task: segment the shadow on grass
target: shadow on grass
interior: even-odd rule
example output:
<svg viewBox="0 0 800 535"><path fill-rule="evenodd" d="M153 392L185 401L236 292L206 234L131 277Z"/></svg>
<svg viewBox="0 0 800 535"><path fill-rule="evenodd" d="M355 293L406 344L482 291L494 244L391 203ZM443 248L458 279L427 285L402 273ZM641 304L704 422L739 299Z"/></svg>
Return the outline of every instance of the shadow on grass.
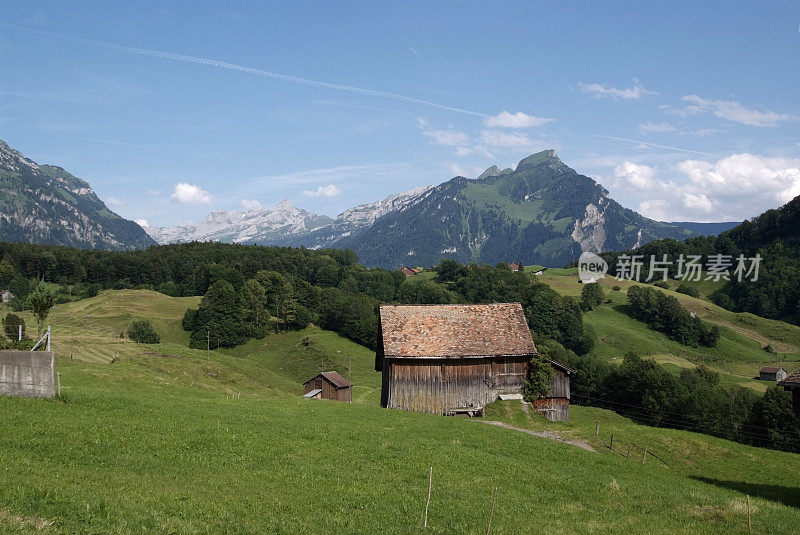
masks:
<svg viewBox="0 0 800 535"><path fill-rule="evenodd" d="M633 312L634 312L633 307L628 304L619 304L612 307L614 311L624 314L633 319L635 319Z"/></svg>
<svg viewBox="0 0 800 535"><path fill-rule="evenodd" d="M800 487L790 487L738 481L734 481L692 476L692 479L706 483L733 490L752 496L775 501L794 508L800 508Z"/></svg>

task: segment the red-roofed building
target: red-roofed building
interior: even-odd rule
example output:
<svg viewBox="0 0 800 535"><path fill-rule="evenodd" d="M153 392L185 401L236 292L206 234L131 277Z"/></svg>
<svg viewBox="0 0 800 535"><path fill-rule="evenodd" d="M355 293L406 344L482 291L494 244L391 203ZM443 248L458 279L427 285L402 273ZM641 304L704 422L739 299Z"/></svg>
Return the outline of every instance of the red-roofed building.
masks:
<svg viewBox="0 0 800 535"><path fill-rule="evenodd" d="M512 272L516 272L520 271L521 267L519 263L513 262L509 264L510 267Z"/></svg>
<svg viewBox="0 0 800 535"><path fill-rule="evenodd" d="M405 266L399 269L399 271L400 271L407 277L413 276L418 274L419 270L415 268L407 267L409 266Z"/></svg>
<svg viewBox="0 0 800 535"><path fill-rule="evenodd" d="M520 395L527 377L531 358L537 353L521 306L516 303L465 305L381 305L375 370L382 371L382 406L386 407L439 414L472 413L479 411L502 395ZM569 376L572 370L552 362L555 372L549 397L534 401L534 406L551 420L569 420Z"/></svg>

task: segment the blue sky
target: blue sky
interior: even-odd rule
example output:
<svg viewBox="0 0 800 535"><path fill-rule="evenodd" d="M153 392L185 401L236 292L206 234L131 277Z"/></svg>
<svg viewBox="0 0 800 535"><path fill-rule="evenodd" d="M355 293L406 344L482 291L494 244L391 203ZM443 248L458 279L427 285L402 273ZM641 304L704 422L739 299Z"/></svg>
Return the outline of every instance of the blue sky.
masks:
<svg viewBox="0 0 800 535"><path fill-rule="evenodd" d="M610 3L455 2L243 3L20 2L6 2L0 29L0 138L39 163L57 164L91 183L98 195L122 216L159 226L194 222L211 210L273 205L287 197L300 208L333 216L350 207L422 185L438 184L458 174L474 177L489 165L511 166L530 153L554 147L565 163L602 183L624 205L661 220L742 220L800 194L800 6L797 2L748 4L730 2Z"/></svg>

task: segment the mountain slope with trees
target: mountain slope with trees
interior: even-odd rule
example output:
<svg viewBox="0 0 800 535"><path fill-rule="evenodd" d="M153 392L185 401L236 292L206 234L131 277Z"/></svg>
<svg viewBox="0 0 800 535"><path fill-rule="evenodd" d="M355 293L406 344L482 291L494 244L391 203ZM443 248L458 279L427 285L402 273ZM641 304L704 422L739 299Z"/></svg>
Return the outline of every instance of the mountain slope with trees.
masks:
<svg viewBox="0 0 800 535"><path fill-rule="evenodd" d="M0 240L63 245L81 248L93 248L119 250L134 248L140 249L155 245L155 241L136 223L122 218L110 210L96 195L88 183L72 175L60 167L36 164L0 140Z"/></svg>

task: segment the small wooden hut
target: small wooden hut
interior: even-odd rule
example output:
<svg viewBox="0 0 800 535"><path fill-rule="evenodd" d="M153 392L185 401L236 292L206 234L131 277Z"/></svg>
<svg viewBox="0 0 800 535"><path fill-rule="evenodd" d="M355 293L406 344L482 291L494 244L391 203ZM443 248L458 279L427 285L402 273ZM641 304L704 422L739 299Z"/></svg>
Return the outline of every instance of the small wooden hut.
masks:
<svg viewBox="0 0 800 535"><path fill-rule="evenodd" d="M382 406L392 408L440 414L475 413L502 395L521 395L532 358L536 351L521 305L517 303L468 305L381 305L380 311L379 335L375 369L382 372ZM554 365L557 377L551 387L553 397L540 402L542 412L552 419L567 419L569 399L569 369ZM559 395L564 401L554 401Z"/></svg>
<svg viewBox="0 0 800 535"><path fill-rule="evenodd" d="M304 397L313 398L328 399L345 402L350 402L352 397L352 384L335 371L329 371L327 372L321 372L304 383L305 393Z"/></svg>
<svg viewBox="0 0 800 535"><path fill-rule="evenodd" d="M759 379L763 381L781 381L785 379L788 375L785 369L779 367L765 366L760 369L759 374Z"/></svg>
<svg viewBox="0 0 800 535"><path fill-rule="evenodd" d="M792 392L793 400L793 408L796 416L800 419L800 371L796 371L778 383L779 386L783 386L785 390L789 390Z"/></svg>

